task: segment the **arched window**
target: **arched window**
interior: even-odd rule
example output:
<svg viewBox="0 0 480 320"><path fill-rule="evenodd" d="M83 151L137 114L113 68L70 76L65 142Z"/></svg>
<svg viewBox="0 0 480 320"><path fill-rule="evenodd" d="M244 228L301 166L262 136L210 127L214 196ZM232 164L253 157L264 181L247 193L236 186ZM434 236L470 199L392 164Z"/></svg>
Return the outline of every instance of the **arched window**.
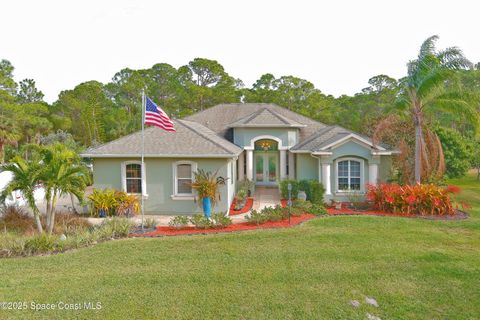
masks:
<svg viewBox="0 0 480 320"><path fill-rule="evenodd" d="M193 196L193 190L191 185L193 181L194 177L194 173L197 169L196 163L189 161L178 161L173 164L174 189L174 196Z"/></svg>
<svg viewBox="0 0 480 320"><path fill-rule="evenodd" d="M274 140L268 139L261 139L254 142L254 149L258 151L277 151L278 149L278 142Z"/></svg>
<svg viewBox="0 0 480 320"><path fill-rule="evenodd" d="M337 190L341 192L350 191L361 191L362 189L363 177L362 160L352 159L342 159L337 162Z"/></svg>

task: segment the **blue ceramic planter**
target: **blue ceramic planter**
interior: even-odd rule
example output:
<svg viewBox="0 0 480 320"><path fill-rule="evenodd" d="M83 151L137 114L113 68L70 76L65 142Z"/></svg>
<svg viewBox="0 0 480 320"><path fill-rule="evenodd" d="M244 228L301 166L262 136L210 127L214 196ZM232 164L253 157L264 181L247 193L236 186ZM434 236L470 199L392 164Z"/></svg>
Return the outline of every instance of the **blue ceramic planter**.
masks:
<svg viewBox="0 0 480 320"><path fill-rule="evenodd" d="M203 212L204 212L205 217L210 218L211 214L212 205L211 204L211 199L208 197L206 197L202 199Z"/></svg>
<svg viewBox="0 0 480 320"><path fill-rule="evenodd" d="M106 213L104 209L100 209L99 212L99 216L100 218L104 218L106 217Z"/></svg>

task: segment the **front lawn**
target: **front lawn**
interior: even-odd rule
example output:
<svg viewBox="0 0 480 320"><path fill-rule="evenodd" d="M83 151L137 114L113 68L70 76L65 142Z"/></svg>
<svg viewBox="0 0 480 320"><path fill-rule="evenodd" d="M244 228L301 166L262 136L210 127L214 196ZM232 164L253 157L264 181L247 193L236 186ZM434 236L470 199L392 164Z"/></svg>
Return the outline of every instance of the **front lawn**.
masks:
<svg viewBox="0 0 480 320"><path fill-rule="evenodd" d="M460 197L472 204L471 219L460 221L439 221L390 217L356 216L338 216L318 218L291 229L261 230L230 234L185 236L160 238L139 238L106 242L95 246L52 256L6 259L0 260L0 301L20 301L40 303L66 303L101 302L101 310L64 311L0 310L0 318L26 318L34 315L38 318L51 319L103 318L116 319L126 318L225 319L331 319L365 319L368 313L387 319L475 319L480 315L480 192L480 183L471 177L451 182L465 189ZM375 297L380 308L364 305L365 296ZM355 299L363 303L357 310L348 302Z"/></svg>

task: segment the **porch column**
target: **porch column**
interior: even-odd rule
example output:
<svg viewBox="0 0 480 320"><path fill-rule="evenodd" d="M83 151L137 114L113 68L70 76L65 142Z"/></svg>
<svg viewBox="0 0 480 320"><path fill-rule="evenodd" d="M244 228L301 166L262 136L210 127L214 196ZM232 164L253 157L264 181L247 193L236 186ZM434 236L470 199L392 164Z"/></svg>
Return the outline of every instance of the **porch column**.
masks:
<svg viewBox="0 0 480 320"><path fill-rule="evenodd" d="M253 181L253 150L246 150L247 162L247 169L246 167L247 173L247 179L251 181Z"/></svg>
<svg viewBox="0 0 480 320"><path fill-rule="evenodd" d="M240 181L244 180L244 159L245 155L243 152L239 155L238 160L237 166L238 170L238 180Z"/></svg>
<svg viewBox="0 0 480 320"><path fill-rule="evenodd" d="M374 163L370 163L369 166L369 183L373 185L377 185L378 177L378 164Z"/></svg>
<svg viewBox="0 0 480 320"><path fill-rule="evenodd" d="M286 162L287 158L286 150L280 150L280 180L282 180L286 179Z"/></svg>
<svg viewBox="0 0 480 320"><path fill-rule="evenodd" d="M295 179L295 158L294 153L290 152L288 154L288 161L289 167L288 178L291 179Z"/></svg>
<svg viewBox="0 0 480 320"><path fill-rule="evenodd" d="M331 195L331 164L329 163L323 163L321 164L322 172L322 183L325 189L325 194L327 195Z"/></svg>

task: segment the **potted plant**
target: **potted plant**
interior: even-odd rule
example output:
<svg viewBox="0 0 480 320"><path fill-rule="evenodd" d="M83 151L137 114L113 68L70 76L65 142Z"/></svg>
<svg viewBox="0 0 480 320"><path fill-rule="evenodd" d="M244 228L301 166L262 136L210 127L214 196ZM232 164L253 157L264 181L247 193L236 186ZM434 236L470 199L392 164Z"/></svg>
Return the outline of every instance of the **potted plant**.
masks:
<svg viewBox="0 0 480 320"><path fill-rule="evenodd" d="M301 201L306 201L307 197L306 191L300 190L299 189L297 199Z"/></svg>
<svg viewBox="0 0 480 320"><path fill-rule="evenodd" d="M138 197L135 195L125 193L127 192L121 191L116 191L116 196L118 203L116 210L117 215L120 216L125 216L128 218L133 215L137 215L140 211L140 205Z"/></svg>
<svg viewBox="0 0 480 320"><path fill-rule="evenodd" d="M238 191L235 198L235 210L239 210L245 206L246 202L247 194L247 190L242 188L238 190Z"/></svg>
<svg viewBox="0 0 480 320"><path fill-rule="evenodd" d="M337 210L341 210L342 208L342 203L339 201L337 201L333 199L330 200L331 204L331 207L335 208Z"/></svg>
<svg viewBox="0 0 480 320"><path fill-rule="evenodd" d="M100 190L94 189L92 194L87 198L92 201L93 208L96 214L101 218L103 218L110 214L112 209L116 207L118 203L117 202L117 198L114 190L110 189Z"/></svg>
<svg viewBox="0 0 480 320"><path fill-rule="evenodd" d="M208 172L200 169L194 173L194 181L192 184L192 188L197 191L197 196L202 206L204 214L206 218L210 218L212 208L216 205L217 199L221 201L220 197L219 188L221 185L225 185L226 179L222 177L217 177L218 170L214 173Z"/></svg>
<svg viewBox="0 0 480 320"><path fill-rule="evenodd" d="M239 190L242 189L243 189L246 191L246 195L247 197L251 197L252 195L253 189L255 185L253 181L248 179L245 179L239 182Z"/></svg>

